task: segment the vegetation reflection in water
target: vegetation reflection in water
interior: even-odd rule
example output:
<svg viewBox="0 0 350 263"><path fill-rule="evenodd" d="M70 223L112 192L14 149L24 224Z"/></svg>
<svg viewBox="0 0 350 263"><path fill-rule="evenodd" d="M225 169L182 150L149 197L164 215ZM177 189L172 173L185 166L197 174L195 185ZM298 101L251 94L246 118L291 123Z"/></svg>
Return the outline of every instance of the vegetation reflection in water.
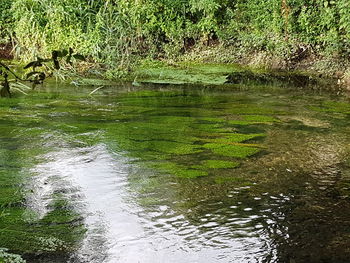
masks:
<svg viewBox="0 0 350 263"><path fill-rule="evenodd" d="M74 256L82 239L86 238L86 228L83 215L75 203L79 190L74 188L53 192L45 213L41 214L31 206L29 197L33 195L30 183L35 177L34 165L49 162L46 154L67 147L88 147L103 143L112 151L127 156L131 167L140 167L128 176L130 188L138 194L137 201L145 210L139 214L151 222L160 220L162 216L153 218L152 213L165 212L171 209L176 217L185 216L172 224L174 233L188 230L184 225L197 227L200 234L199 241L207 242L207 246L220 247L213 241L221 242L224 258L237 256L237 260L247 261L264 256L267 261L276 259L301 261L306 258L311 262L326 258L330 262L341 262L349 253L345 246L349 240L346 215L341 215L341 210L349 207L349 130L347 126L349 119L349 103L335 100L326 94L322 95L292 90L280 90L257 87L251 91L229 90L225 88L207 89L201 87L179 88L150 87L149 89L123 90L115 92L101 90L94 99L78 93L73 97L64 91L38 92L27 97L1 100L1 168L1 195L0 246L9 250L1 250L0 257L14 257L18 254L32 262L49 258L54 262L62 262ZM245 256L234 250L231 255L227 239L241 240L255 237L253 244L267 243L270 248L261 247L247 251ZM313 228L315 222L325 232L318 237ZM332 214L337 215L337 226L332 225ZM160 223L153 226L162 230L165 223ZM219 256L220 252L213 253L213 259ZM187 242L195 242L189 235Z"/></svg>

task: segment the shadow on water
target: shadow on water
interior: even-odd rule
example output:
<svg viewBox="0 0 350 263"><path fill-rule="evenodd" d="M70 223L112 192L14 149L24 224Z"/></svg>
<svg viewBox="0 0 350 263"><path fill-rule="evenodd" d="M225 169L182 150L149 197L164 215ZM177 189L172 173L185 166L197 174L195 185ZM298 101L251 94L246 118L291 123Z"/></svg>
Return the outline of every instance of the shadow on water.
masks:
<svg viewBox="0 0 350 263"><path fill-rule="evenodd" d="M143 88L100 89L93 97L88 97L88 88L72 92L70 87L38 92L24 99L15 99L1 104L1 214L0 247L7 248L7 252L0 250L0 256L14 257L16 253L31 262L228 262L346 262L349 257L350 227L349 215L350 173L350 133L349 126L350 107L347 99L316 91L305 91L262 86L238 88L224 86L215 88L194 87L148 86Z"/></svg>

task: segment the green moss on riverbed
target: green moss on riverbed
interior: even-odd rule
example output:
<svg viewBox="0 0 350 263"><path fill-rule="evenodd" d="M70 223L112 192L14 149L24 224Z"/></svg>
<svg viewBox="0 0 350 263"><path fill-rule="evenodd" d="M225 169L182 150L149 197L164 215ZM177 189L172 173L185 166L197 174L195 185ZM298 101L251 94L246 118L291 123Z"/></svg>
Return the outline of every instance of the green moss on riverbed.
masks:
<svg viewBox="0 0 350 263"><path fill-rule="evenodd" d="M196 108L205 105L209 108L215 107L220 97L202 98L194 91L181 91L169 89L165 91L144 89L122 95L119 99L122 103L119 114L114 117L122 116L121 123L110 123L106 127L106 135L110 141L114 141L117 148L133 158L133 162L142 163L151 161L153 169L182 178L192 178L215 174L217 169L234 169L239 166L240 159L248 158L262 150L258 143L250 144L245 141L253 140L264 137L264 133L241 133L237 131L242 128L232 127L233 117L246 122L239 125L246 126L273 123L279 121L270 115L273 110L269 110L267 115L259 108L259 115L252 115L250 108L244 107L239 114L230 114L228 118L222 118L219 112L202 110L197 112ZM229 106L222 111L229 110ZM184 107L188 112L182 111ZM131 107L134 104L136 108Z"/></svg>
<svg viewBox="0 0 350 263"><path fill-rule="evenodd" d="M212 169L223 169L234 168L239 166L239 163L234 161L215 160L214 160L207 160L202 162L202 166L205 168Z"/></svg>
<svg viewBox="0 0 350 263"><path fill-rule="evenodd" d="M209 149L215 154L222 156L238 158L245 158L253 155L259 152L261 150L253 147L249 147L240 145L231 145L220 143L209 143L202 146L205 147L203 148Z"/></svg>
<svg viewBox="0 0 350 263"><path fill-rule="evenodd" d="M208 172L198 169L183 165L177 164L173 162L160 162L156 163L153 163L149 165L152 168L154 168L161 172L166 173L180 177L185 178L194 178L208 175Z"/></svg>
<svg viewBox="0 0 350 263"><path fill-rule="evenodd" d="M81 238L85 231L79 215L70 209L56 204L58 200L52 199L51 207L47 214L40 219L35 209L28 202L28 198L32 193L33 189L27 187L33 176L30 170L35 164L41 162L38 157L49 149L45 147L43 143L37 140L43 136L43 129L47 123L47 121L38 122L37 114L40 113L35 111L36 100L21 101L20 99L14 99L0 105L0 117L2 120L0 126L0 194L0 248L6 248L7 250L0 250L0 262L24 262L17 254L21 255L24 258L30 258L42 255L65 254L74 249L74 247ZM75 224L71 224L74 220Z"/></svg>
<svg viewBox="0 0 350 263"><path fill-rule="evenodd" d="M320 107L311 107L313 110L323 112L337 113L346 114L350 114L350 103L346 102L332 101L324 101Z"/></svg>

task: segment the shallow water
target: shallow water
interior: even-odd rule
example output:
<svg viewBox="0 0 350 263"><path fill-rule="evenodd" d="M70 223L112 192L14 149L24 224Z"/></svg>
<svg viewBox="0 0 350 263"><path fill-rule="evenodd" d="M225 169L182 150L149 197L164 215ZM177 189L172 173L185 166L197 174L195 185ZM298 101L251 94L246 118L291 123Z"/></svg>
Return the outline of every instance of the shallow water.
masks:
<svg viewBox="0 0 350 263"><path fill-rule="evenodd" d="M158 262L347 262L350 257L350 125L350 104L346 96L334 95L326 91L275 86L271 87L230 85L213 87L195 86L145 86L137 88L126 86L104 88L89 96L94 87L77 87L51 84L24 97L1 99L0 108L0 206L0 249L0 257L14 258L19 255L28 262L109 262L151 263Z"/></svg>

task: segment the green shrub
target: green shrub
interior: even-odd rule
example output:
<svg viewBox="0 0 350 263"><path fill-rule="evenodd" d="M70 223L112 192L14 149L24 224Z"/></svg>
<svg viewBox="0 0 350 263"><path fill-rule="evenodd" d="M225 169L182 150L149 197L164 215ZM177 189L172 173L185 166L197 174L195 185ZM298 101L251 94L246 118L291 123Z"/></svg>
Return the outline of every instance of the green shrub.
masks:
<svg viewBox="0 0 350 263"><path fill-rule="evenodd" d="M12 1L8 0L0 0L0 44L5 41L8 41L9 36L13 30L13 24L11 7L12 5Z"/></svg>
<svg viewBox="0 0 350 263"><path fill-rule="evenodd" d="M47 53L51 50L69 46L78 52L89 56L93 61L108 64L110 70L115 71L119 67L128 68L131 62L140 57L176 57L195 45L209 45L214 41L234 46L247 51L265 51L285 57L291 56L301 47L306 47L317 52L332 56L347 55L350 50L350 4L348 0L271 0L267 1L252 0L110 0L4 0L0 0L0 25L2 32L6 30L15 34L17 45L17 54L23 58L31 58L40 53Z"/></svg>

